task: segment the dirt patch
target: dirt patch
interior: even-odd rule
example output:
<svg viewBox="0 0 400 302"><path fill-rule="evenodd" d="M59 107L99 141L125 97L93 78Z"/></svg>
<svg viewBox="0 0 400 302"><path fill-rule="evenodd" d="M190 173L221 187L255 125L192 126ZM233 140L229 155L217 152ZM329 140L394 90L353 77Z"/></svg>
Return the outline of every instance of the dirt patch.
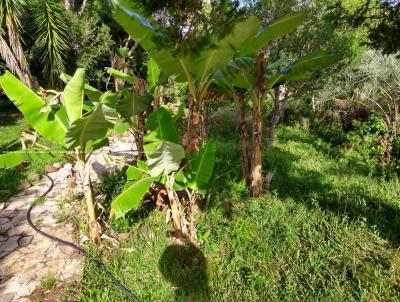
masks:
<svg viewBox="0 0 400 302"><path fill-rule="evenodd" d="M32 294L24 298L28 299L33 302L74 302L79 301L80 292L81 290L81 286L79 282L73 282L69 283L63 283L50 290L46 290L42 288L38 288L32 292Z"/></svg>

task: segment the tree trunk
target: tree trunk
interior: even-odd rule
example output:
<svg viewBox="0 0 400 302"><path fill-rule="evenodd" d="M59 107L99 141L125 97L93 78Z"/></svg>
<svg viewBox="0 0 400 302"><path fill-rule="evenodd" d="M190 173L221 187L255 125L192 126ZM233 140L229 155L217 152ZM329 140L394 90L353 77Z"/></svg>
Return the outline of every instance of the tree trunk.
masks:
<svg viewBox="0 0 400 302"><path fill-rule="evenodd" d="M274 111L270 122L270 126L268 130L268 134L267 151L268 153L272 150L275 134L276 129L279 124L280 118L283 112L285 106L287 95L287 89L286 85L281 85L275 88L275 92ZM270 169L268 169L265 179L265 183L268 190L272 179L272 173Z"/></svg>
<svg viewBox="0 0 400 302"><path fill-rule="evenodd" d="M252 188L253 196L259 196L263 191L263 186L262 163L262 134L263 124L261 108L261 100L257 99L253 104L253 145L252 168Z"/></svg>
<svg viewBox="0 0 400 302"><path fill-rule="evenodd" d="M64 5L66 10L73 10L75 6L75 0L64 0Z"/></svg>
<svg viewBox="0 0 400 302"><path fill-rule="evenodd" d="M259 196L263 191L263 184L264 184L262 172L262 141L263 119L261 104L264 98L265 86L266 79L265 76L265 56L263 51L261 51L257 54L256 61L256 67L257 87L256 96L253 102L253 147L252 170L252 186L253 196Z"/></svg>
<svg viewBox="0 0 400 302"><path fill-rule="evenodd" d="M249 136L247 124L246 119L246 105L245 96L243 92L238 92L238 100L240 116L240 132L242 151L241 157L242 175L243 179L249 184L251 180L251 162L250 151Z"/></svg>
<svg viewBox="0 0 400 302"><path fill-rule="evenodd" d="M88 221L89 231L89 236L92 241L97 244L101 244L101 227L97 220L97 215L95 207L95 201L93 189L90 176L90 163L82 161L79 162L80 168L81 180L82 182L85 201L87 208Z"/></svg>
<svg viewBox="0 0 400 302"><path fill-rule="evenodd" d="M169 201L170 208L172 216L172 219L174 227L174 231L175 235L178 239L183 237L182 224L182 218L175 192L174 191L172 187L173 185L174 180L172 179L168 179L166 185L166 189Z"/></svg>
<svg viewBox="0 0 400 302"><path fill-rule="evenodd" d="M189 96L189 106L188 127L187 131L188 133L187 137L188 141L188 146L187 148L190 153L193 153L198 151L200 147L200 136L201 118L201 114L199 111L199 105L197 101L191 96Z"/></svg>
<svg viewBox="0 0 400 302"><path fill-rule="evenodd" d="M208 144L207 143L207 127L206 120L207 112L205 117L205 114L203 112L199 112L200 116L201 128L201 141L202 145Z"/></svg>
<svg viewBox="0 0 400 302"><path fill-rule="evenodd" d="M85 9L87 5L88 0L83 0L83 2L79 10L79 16L83 16L81 15L83 14Z"/></svg>

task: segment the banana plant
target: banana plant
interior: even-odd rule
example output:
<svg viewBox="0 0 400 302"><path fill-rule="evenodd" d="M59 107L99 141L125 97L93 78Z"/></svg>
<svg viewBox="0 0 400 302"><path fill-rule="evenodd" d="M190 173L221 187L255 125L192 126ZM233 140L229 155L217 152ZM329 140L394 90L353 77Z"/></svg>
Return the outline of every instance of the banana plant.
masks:
<svg viewBox="0 0 400 302"><path fill-rule="evenodd" d="M128 130L133 134L138 153L138 159L144 160L143 138L145 121L148 115L153 109L153 107L157 107L157 102L161 97L162 86L159 80L160 71L158 66L154 59L150 57L147 62L147 81L133 75L129 75L123 72L110 68L106 69L108 73L115 78L124 81L129 84L119 88L119 98L114 108L119 115L128 126L121 130ZM155 105L151 105L153 101Z"/></svg>
<svg viewBox="0 0 400 302"><path fill-rule="evenodd" d="M200 134L201 129L206 129L200 125L204 122L202 111L203 100L213 79L213 74L224 66L237 55L245 56L254 53L260 49L269 41L280 38L290 32L303 22L306 16L304 12L296 12L278 20L269 26L264 26L257 17L252 16L237 24L229 35L222 39L212 37L212 47L201 50L198 54L174 55L172 49L161 48L156 45L156 36L160 34L159 27L155 21L145 17L143 13L133 0L113 0L114 8L114 18L129 34L131 38L141 45L147 51L160 67L161 72L160 77L164 79L173 74L176 81L188 82L189 92L188 143L188 152L197 152L200 147L200 137L207 137Z"/></svg>
<svg viewBox="0 0 400 302"><path fill-rule="evenodd" d="M282 85L289 81L306 80L312 78L316 71L338 62L342 57L338 54L333 52L323 51L310 53L310 54L283 67L287 63L287 58L283 58L267 66L265 60L263 53L260 51L256 57L240 57L235 59L228 63L225 69L215 74L214 79L217 87L223 89L231 95L233 99L238 101L241 119L242 129L241 133L242 143L242 169L245 180L252 183L252 187L253 195L258 196L263 190L264 179L268 186L272 176L269 171L266 178L262 174L262 139L263 123L264 117L261 110L262 104L268 97L272 90L276 89L275 98L275 106L269 129L268 149L272 146L272 142L274 134L274 130L279 122L279 118L284 106L285 97L280 94ZM253 144L253 153L250 157L249 146L248 131L245 120L245 110L246 104L243 92L245 92L253 107L253 132L252 136Z"/></svg>
<svg viewBox="0 0 400 302"><path fill-rule="evenodd" d="M66 152L68 159L78 167L87 209L90 237L95 243L100 243L101 227L97 219L96 206L90 175L90 159L92 152L108 143L107 136L115 125L107 117L107 107L104 103L109 103L112 96L109 92L102 94L85 84L85 71L78 68L73 77L64 76L68 82L63 92L55 95L59 97L59 102L52 101L49 105L8 71L0 77L0 85L9 99L13 102L23 115L27 123L45 139L62 147ZM49 156L50 150L29 149L24 151L0 155L0 168L10 168L25 160L33 161L44 156ZM92 102L84 102L85 94L91 96Z"/></svg>
<svg viewBox="0 0 400 302"><path fill-rule="evenodd" d="M146 162L138 160L135 166L130 166L127 170L127 183L124 190L112 203L112 216L118 219L130 211L137 208L152 186L161 188L157 194L161 195L164 191L168 201L169 211L172 220L176 238L188 238L195 239L196 235L192 210L197 198L206 194L210 186L215 160L216 146L215 142L210 142L191 156L186 156L183 147L179 144L180 138L171 113L164 108L161 107L149 115L146 124L147 133L144 139L146 143L144 147L147 158Z"/></svg>

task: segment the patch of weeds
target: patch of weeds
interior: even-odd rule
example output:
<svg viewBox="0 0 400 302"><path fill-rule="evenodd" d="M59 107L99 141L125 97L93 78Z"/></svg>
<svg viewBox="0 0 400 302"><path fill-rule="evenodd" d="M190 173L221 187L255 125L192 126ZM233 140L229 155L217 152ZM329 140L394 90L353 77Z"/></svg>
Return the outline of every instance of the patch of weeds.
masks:
<svg viewBox="0 0 400 302"><path fill-rule="evenodd" d="M41 218L36 219L34 222L33 222L36 227L41 227L43 224L43 219Z"/></svg>
<svg viewBox="0 0 400 302"><path fill-rule="evenodd" d="M70 215L70 214L65 211L61 211L61 212L55 215L54 218L56 219L56 223L60 223L65 221L69 219Z"/></svg>
<svg viewBox="0 0 400 302"><path fill-rule="evenodd" d="M39 206L44 204L45 200L46 199L42 196L37 196L39 197L36 197L32 203L35 206Z"/></svg>
<svg viewBox="0 0 400 302"><path fill-rule="evenodd" d="M49 276L49 277L42 281L41 286L44 290L51 290L55 288L57 284L57 278L53 276Z"/></svg>
<svg viewBox="0 0 400 302"><path fill-rule="evenodd" d="M74 283L69 285L64 289L64 290L61 296L61 302L74 302L78 300L78 297L80 288L79 284Z"/></svg>

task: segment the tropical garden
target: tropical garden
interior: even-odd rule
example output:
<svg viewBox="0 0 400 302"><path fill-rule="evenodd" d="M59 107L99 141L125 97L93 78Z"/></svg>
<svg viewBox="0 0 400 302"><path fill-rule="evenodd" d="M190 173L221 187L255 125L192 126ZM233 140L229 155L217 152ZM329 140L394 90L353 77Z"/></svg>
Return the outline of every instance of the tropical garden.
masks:
<svg viewBox="0 0 400 302"><path fill-rule="evenodd" d="M400 301L400 2L377 0L202 0L178 1L121 0L0 0L0 220L11 198L52 175L55 164L71 166L70 185L73 189L66 202L75 209L74 215L60 210L55 223L73 224L74 243L55 236L49 238L78 251L86 259L80 277L70 284L54 273L29 297L30 301ZM0 223L0 254L10 236ZM105 158L101 177L93 177L97 159ZM125 142L130 150L117 158L111 155ZM45 202L50 189L36 198ZM36 201L31 204L26 219L37 205ZM0 291L4 279L0 270ZM37 220L33 227L41 229Z"/></svg>

